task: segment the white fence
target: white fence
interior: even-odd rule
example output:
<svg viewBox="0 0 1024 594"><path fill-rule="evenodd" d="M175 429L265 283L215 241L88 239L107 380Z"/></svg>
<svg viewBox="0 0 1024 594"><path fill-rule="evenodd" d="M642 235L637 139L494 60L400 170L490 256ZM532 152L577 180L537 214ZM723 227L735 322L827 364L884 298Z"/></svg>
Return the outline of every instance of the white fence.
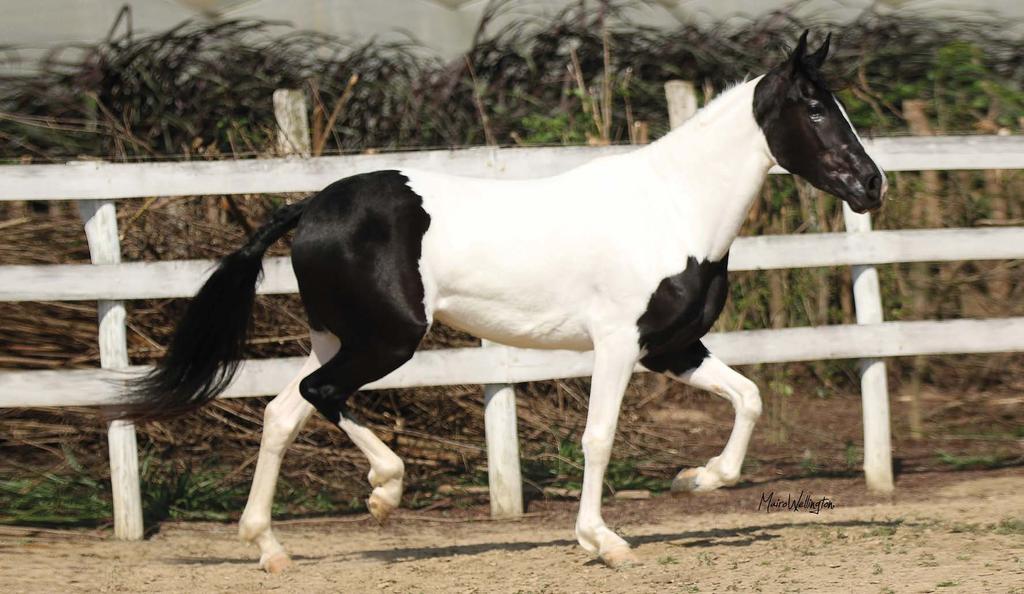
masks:
<svg viewBox="0 0 1024 594"><path fill-rule="evenodd" d="M126 164L79 162L62 165L16 165L0 167L0 200L79 200L93 263L88 265L0 266L0 301L63 300L98 300L101 369L0 372L0 407L107 405L119 400L119 381L138 368L128 367L123 300L192 296L210 270L212 261L121 262L113 198L314 191L341 177L380 168L411 167L498 178L523 178L557 173L599 156L627 151L632 147L492 149L488 148L300 159ZM862 377L866 475L871 489L892 490L888 404L883 357L956 353L986 353L1024 350L1024 318L904 322L883 322L875 265L905 262L1024 258L1024 227L871 232L869 217L846 212L848 232L739 238L731 250L730 270L756 270L827 266L853 266L858 325L735 332L707 336L706 344L730 365L850 358L864 359ZM468 384L488 384L486 420L492 487L492 510L500 516L522 513L513 394L507 384L590 375L593 354L564 351L539 351L490 346L418 352L411 362L366 389ZM1024 138L973 135L969 137L886 138L868 142L868 149L886 170L1024 169ZM115 533L122 538L141 538L142 526L134 427L117 421L110 426L109 443L115 507ZM277 394L299 370L300 358L246 361L224 398ZM287 258L268 258L260 293L293 293L298 289Z"/></svg>

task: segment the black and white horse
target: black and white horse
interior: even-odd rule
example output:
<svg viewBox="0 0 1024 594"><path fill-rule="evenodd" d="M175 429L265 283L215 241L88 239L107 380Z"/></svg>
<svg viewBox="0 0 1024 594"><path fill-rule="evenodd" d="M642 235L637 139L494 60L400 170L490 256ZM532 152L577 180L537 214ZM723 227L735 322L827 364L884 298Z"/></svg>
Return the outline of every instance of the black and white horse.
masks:
<svg viewBox="0 0 1024 594"><path fill-rule="evenodd" d="M610 455L623 393L636 364L729 399L735 407L735 424L725 449L704 466L680 472L673 488L703 492L736 483L761 403L757 386L710 354L700 341L719 315L727 295L727 253L771 167L777 164L862 211L879 207L886 188L885 176L864 150L844 110L818 74L830 41L808 54L805 31L791 57L767 74L729 89L679 129L632 153L599 159L555 177L524 181L497 181L410 170L379 171L341 179L305 201L282 208L244 247L224 259L191 303L164 358L150 375L135 384L127 416L139 419L166 417L188 411L214 398L230 380L241 357L262 257L269 245L296 227L291 256L310 327L312 351L300 374L268 405L257 467L240 528L241 537L260 546L262 568L280 571L290 560L270 529L272 499L283 453L315 409L341 428L370 461L368 509L381 521L401 500L404 462L373 433L346 415L346 400L362 387L408 362L434 319L482 338L518 347L594 350L595 362L584 438L585 470L575 534L583 548L613 566L635 559L628 544L606 526L601 514L603 478Z"/></svg>

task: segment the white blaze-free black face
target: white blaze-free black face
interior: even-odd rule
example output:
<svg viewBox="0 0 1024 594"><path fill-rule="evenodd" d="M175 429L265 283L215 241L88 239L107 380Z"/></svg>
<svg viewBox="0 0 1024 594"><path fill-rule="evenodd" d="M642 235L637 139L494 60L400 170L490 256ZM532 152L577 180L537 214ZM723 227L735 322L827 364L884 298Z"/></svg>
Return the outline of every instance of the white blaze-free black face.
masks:
<svg viewBox="0 0 1024 594"><path fill-rule="evenodd" d="M880 207L886 184L882 172L866 153L857 135L838 102L823 80L819 70L828 54L830 36L819 50L807 55L807 35L805 31L791 57L764 76L755 89L754 113L776 161L791 173L805 179L813 185L846 201L858 213Z"/></svg>

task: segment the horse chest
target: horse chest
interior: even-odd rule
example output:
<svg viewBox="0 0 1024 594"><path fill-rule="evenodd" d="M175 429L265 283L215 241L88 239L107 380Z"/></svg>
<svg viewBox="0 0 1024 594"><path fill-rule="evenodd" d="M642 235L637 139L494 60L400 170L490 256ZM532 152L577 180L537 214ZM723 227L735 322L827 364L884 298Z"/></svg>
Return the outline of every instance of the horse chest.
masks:
<svg viewBox="0 0 1024 594"><path fill-rule="evenodd" d="M693 257L688 258L686 268L681 272L664 278L651 295L646 309L637 322L640 338L640 345L647 353L642 363L654 371L680 371L679 367L691 366L693 362L686 356L703 335L711 328L724 306L728 291L727 270L728 254L719 261L698 261Z"/></svg>

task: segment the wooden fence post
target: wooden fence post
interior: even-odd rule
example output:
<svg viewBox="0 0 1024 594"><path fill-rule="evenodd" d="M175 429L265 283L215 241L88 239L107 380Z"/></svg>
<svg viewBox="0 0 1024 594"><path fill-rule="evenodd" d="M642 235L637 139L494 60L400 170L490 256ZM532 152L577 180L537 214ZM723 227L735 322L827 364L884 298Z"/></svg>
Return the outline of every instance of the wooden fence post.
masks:
<svg viewBox="0 0 1024 594"><path fill-rule="evenodd" d="M864 468L867 486L872 491L887 493L894 490L891 455L890 412L885 362L881 359L862 359L860 372L862 396L862 410L864 426ZM875 324L884 321L878 273L874 266L852 266L853 288L857 324ZM852 233L871 232L870 216L866 214L856 214L844 201L843 206L846 231Z"/></svg>
<svg viewBox="0 0 1024 594"><path fill-rule="evenodd" d="M669 80L664 85L668 111L670 128L675 130L698 111L698 103L695 88L692 82L677 80Z"/></svg>
<svg viewBox="0 0 1024 594"><path fill-rule="evenodd" d="M311 141L307 107L305 95L301 90L289 89L277 89L272 93L275 117L278 127L277 148L280 155L295 155L305 157L311 157Z"/></svg>
<svg viewBox="0 0 1024 594"><path fill-rule="evenodd" d="M108 425L108 447L110 464L114 515L114 529L116 538L124 540L140 540L143 536L143 523L136 436L134 426L131 422L116 420ZM78 202L80 216L84 220L92 264L117 264L121 259L115 205L112 200L84 200ZM105 369L126 369L129 365L126 338L126 316L124 303L120 301L98 301L98 340L100 351L101 367Z"/></svg>
<svg viewBox="0 0 1024 594"><path fill-rule="evenodd" d="M512 384L489 384L484 386L485 412L485 435L487 448L490 501L492 518L513 518L523 516L523 495L520 466L515 393ZM481 347L487 347L492 344L484 339Z"/></svg>

